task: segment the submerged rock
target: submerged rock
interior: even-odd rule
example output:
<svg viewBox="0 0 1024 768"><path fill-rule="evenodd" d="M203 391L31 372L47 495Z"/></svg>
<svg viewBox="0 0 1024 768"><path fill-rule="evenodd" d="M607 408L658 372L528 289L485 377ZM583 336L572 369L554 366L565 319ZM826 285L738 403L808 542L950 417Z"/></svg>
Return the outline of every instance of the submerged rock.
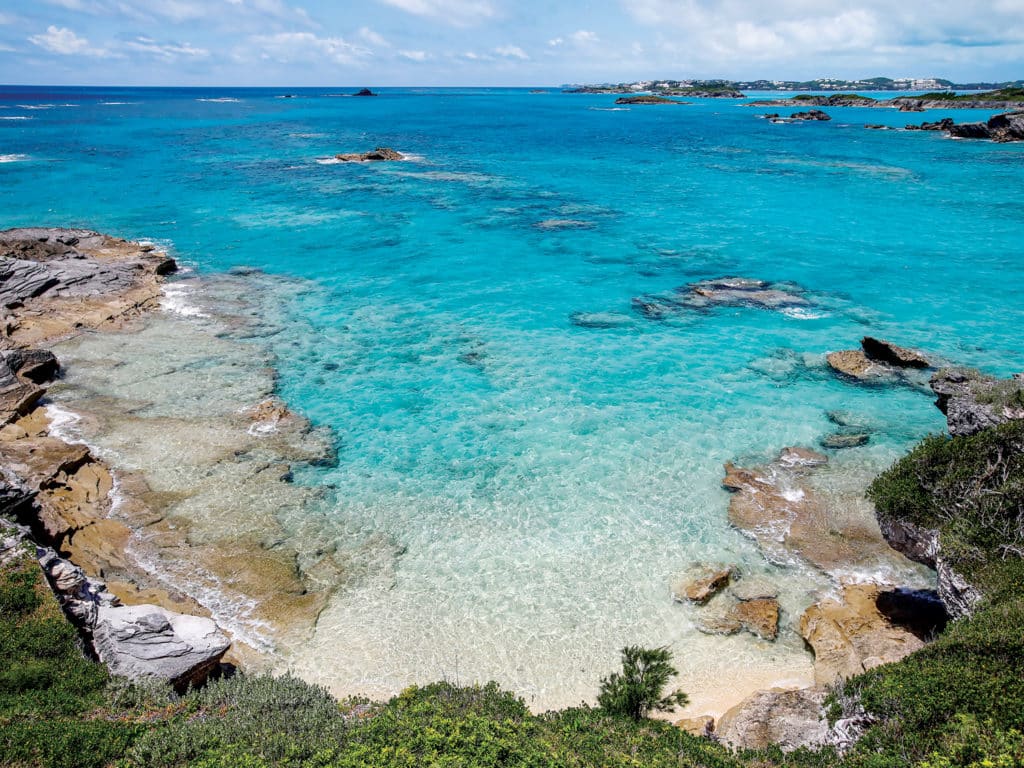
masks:
<svg viewBox="0 0 1024 768"><path fill-rule="evenodd" d="M608 329L626 327L635 323L628 315L616 312L575 312L570 315L570 322L578 327L596 329Z"/></svg>
<svg viewBox="0 0 1024 768"><path fill-rule="evenodd" d="M775 744L785 751L790 751L799 747L822 744L827 738L829 730L827 720L824 715L823 704L828 692L823 687L798 690L786 690L777 688L765 691L759 691L725 713L716 723L716 735L722 741L736 748L763 749Z"/></svg>
<svg viewBox="0 0 1024 768"><path fill-rule="evenodd" d="M837 450L858 447L865 445L869 442L870 438L869 434L862 432L838 432L824 436L819 443L826 449Z"/></svg>

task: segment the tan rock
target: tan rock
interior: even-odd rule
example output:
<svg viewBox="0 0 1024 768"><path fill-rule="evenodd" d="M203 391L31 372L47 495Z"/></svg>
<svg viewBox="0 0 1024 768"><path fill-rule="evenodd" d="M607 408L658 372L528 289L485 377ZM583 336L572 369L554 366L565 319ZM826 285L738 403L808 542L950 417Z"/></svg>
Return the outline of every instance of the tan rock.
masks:
<svg viewBox="0 0 1024 768"><path fill-rule="evenodd" d="M775 640L778 634L780 606L775 598L760 598L757 599L739 602L733 609L737 618L745 629L765 640Z"/></svg>
<svg viewBox="0 0 1024 768"><path fill-rule="evenodd" d="M710 714L697 717L680 719L673 724L677 727L695 736L702 737L710 737L713 733L715 729L715 720Z"/></svg>
<svg viewBox="0 0 1024 768"><path fill-rule="evenodd" d="M801 447L787 447L782 449L778 460L781 465L794 468L803 467L817 467L828 463L828 456L810 449Z"/></svg>
<svg viewBox="0 0 1024 768"><path fill-rule="evenodd" d="M681 597L698 604L705 604L716 594L728 585L733 569L726 567L701 569L696 575L685 577L672 589L677 600Z"/></svg>
<svg viewBox="0 0 1024 768"><path fill-rule="evenodd" d="M874 584L852 584L844 586L840 599L827 598L809 607L801 617L800 632L815 653L815 680L818 685L829 685L883 664L897 661L924 646L924 642L906 629L892 625L877 607L877 598L884 588Z"/></svg>
<svg viewBox="0 0 1024 768"><path fill-rule="evenodd" d="M815 688L796 690L786 690L777 688L756 693L725 713L716 723L716 737L736 748L762 749L775 744L786 751L822 743L827 735L828 727L822 705L827 695L827 689Z"/></svg>
<svg viewBox="0 0 1024 768"><path fill-rule="evenodd" d="M835 372L856 380L864 381L884 378L891 373L888 366L870 360L862 350L844 350L827 354L826 359L827 363Z"/></svg>

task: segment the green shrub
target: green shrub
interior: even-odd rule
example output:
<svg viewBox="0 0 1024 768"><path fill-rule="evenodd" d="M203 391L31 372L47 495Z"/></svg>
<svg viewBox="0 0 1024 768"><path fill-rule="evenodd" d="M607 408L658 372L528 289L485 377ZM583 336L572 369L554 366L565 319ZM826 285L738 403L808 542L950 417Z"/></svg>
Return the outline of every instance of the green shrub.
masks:
<svg viewBox="0 0 1024 768"><path fill-rule="evenodd" d="M992 569L992 564L1024 558L1024 421L1011 421L971 436L950 438L939 436L928 437L870 485L868 496L875 504L882 519L903 519L925 527L938 529L944 557L985 592L999 585L1002 568Z"/></svg>
<svg viewBox="0 0 1024 768"><path fill-rule="evenodd" d="M677 671L671 664L671 653L667 648L647 649L637 646L628 646L622 650L622 673L616 672L601 680L598 702L601 707L611 714L630 717L636 720L644 718L652 711L668 711L678 706L685 706L689 699L681 690L662 696L664 688Z"/></svg>
<svg viewBox="0 0 1024 768"><path fill-rule="evenodd" d="M241 752L274 765L301 765L321 751L335 749L344 737L345 723L336 700L324 689L289 676L277 678L240 675L230 679L215 681L186 697L184 712L167 723L150 729L128 750L127 763L136 766L187 766L225 752L236 755Z"/></svg>

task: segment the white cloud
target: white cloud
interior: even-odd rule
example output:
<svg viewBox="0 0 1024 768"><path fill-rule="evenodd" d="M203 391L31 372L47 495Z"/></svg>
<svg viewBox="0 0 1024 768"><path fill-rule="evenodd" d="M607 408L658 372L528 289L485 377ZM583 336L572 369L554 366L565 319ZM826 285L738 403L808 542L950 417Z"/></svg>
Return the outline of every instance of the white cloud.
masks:
<svg viewBox="0 0 1024 768"><path fill-rule="evenodd" d="M77 36L73 31L67 28L50 25L45 33L34 35L28 38L30 42L50 52L65 55L79 55L100 58L109 58L112 54L106 49L93 47L86 38Z"/></svg>
<svg viewBox="0 0 1024 768"><path fill-rule="evenodd" d="M417 50L405 50L399 51L399 55L412 61L419 62L423 62L429 59L431 57L426 52Z"/></svg>
<svg viewBox="0 0 1024 768"><path fill-rule="evenodd" d="M358 63L363 59L373 54L364 47L353 44L340 37L319 37L313 33L303 32L286 32L269 35L257 35L249 39L251 47L258 49L261 58L275 60L281 63L330 61L335 64L349 65Z"/></svg>
<svg viewBox="0 0 1024 768"><path fill-rule="evenodd" d="M468 26L480 23L481 21L495 17L498 13L489 0L380 0L378 1L415 15L435 18L454 26Z"/></svg>
<svg viewBox="0 0 1024 768"><path fill-rule="evenodd" d="M506 45L494 48L494 53L505 58L512 58L525 61L531 59L522 48L512 45Z"/></svg>
<svg viewBox="0 0 1024 768"><path fill-rule="evenodd" d="M382 36L370 28L365 26L358 29L358 36L366 42L379 47L387 48L391 47L390 43Z"/></svg>
<svg viewBox="0 0 1024 768"><path fill-rule="evenodd" d="M183 57L196 59L207 58L211 54L208 50L194 47L188 43L160 43L150 38L144 37L139 37L134 40L121 44L124 49L139 53L146 54L169 61L173 61Z"/></svg>
<svg viewBox="0 0 1024 768"><path fill-rule="evenodd" d="M596 43L600 41L598 35L591 31L582 29L573 33L570 36L574 43L579 45Z"/></svg>
<svg viewBox="0 0 1024 768"><path fill-rule="evenodd" d="M563 45L565 41L562 37L556 37L548 41L548 45L552 47L557 47Z"/></svg>

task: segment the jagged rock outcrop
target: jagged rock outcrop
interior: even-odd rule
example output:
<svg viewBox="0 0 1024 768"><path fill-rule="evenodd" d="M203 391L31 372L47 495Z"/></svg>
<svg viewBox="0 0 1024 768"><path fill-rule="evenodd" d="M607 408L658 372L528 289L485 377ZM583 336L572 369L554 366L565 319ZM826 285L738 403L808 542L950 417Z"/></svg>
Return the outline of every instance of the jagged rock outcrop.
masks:
<svg viewBox="0 0 1024 768"><path fill-rule="evenodd" d="M868 336L864 336L861 342L861 348L856 350L844 350L828 353L826 357L827 364L839 375L861 383L914 383L908 376L911 371L927 369L932 365L929 359L921 352Z"/></svg>
<svg viewBox="0 0 1024 768"><path fill-rule="evenodd" d="M1000 143L1024 141L1024 112L1012 112L994 116L986 122L957 123L950 118L945 118L939 121L930 123L926 122L918 126L914 125L907 125L906 130L944 131L954 138L991 140ZM962 104L957 104L956 108L964 108Z"/></svg>
<svg viewBox="0 0 1024 768"><path fill-rule="evenodd" d="M378 147L374 150L362 153L346 153L338 154L334 157L341 162L368 162L399 161L404 159L403 155L395 150L387 147Z"/></svg>
<svg viewBox="0 0 1024 768"><path fill-rule="evenodd" d="M949 434L955 436L971 435L1014 419L1024 419L1024 373L1007 380L999 379L969 368L947 368L934 373L929 383L937 397L936 405L946 417Z"/></svg>
<svg viewBox="0 0 1024 768"><path fill-rule="evenodd" d="M168 681L180 689L203 683L218 666L231 643L210 618L180 614L152 605L123 606L115 596L107 591L104 582L87 576L80 568L46 547L38 551L39 563L64 612L90 644L97 658L108 666L112 674L132 679L153 678Z"/></svg>
<svg viewBox="0 0 1024 768"><path fill-rule="evenodd" d="M792 113L790 117L791 120L810 121L830 121L831 117L826 113L820 110L815 109L813 110Z"/></svg>

